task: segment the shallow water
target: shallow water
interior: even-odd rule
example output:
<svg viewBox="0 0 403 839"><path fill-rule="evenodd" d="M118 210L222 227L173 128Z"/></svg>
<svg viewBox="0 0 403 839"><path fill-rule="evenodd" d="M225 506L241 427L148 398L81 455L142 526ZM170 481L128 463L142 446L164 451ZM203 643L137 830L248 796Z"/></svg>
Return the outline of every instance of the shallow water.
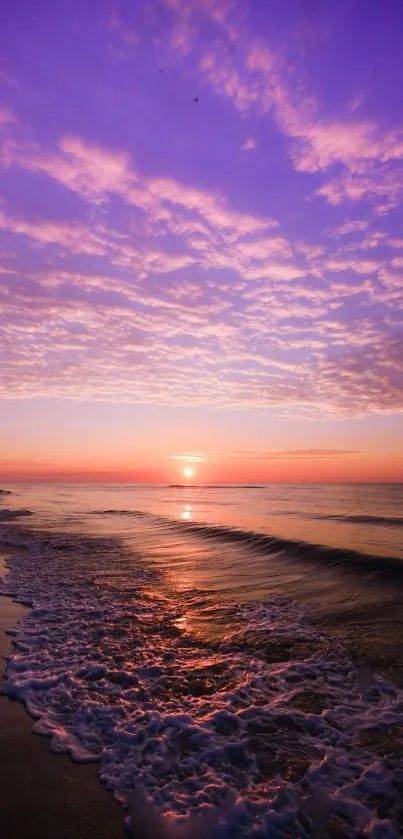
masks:
<svg viewBox="0 0 403 839"><path fill-rule="evenodd" d="M190 486L176 487L133 485L42 485L13 485L13 495L7 497L7 506L27 506L49 521L75 516L84 517L88 511L103 510L145 511L179 520L231 526L313 543L353 549L366 553L403 558L403 484L297 485L284 485L209 487ZM130 530L130 522L114 522L113 529ZM107 529L113 525L108 521Z"/></svg>
<svg viewBox="0 0 403 839"><path fill-rule="evenodd" d="M111 537L120 541L146 568L155 571L164 589L177 596L188 592L187 622L201 631L215 634L223 632L223 619L225 602L258 600L285 594L314 607L316 619L342 623L347 619L389 622L400 618L401 584L403 573L403 485L284 485L257 487L177 487L106 485L22 485L13 487L13 494L3 499L11 509L27 507L35 513L32 522L36 528ZM114 567L109 572L111 576L120 575L120 586L130 585L130 575ZM201 608L199 602L198 590L203 592Z"/></svg>
<svg viewBox="0 0 403 839"><path fill-rule="evenodd" d="M26 550L12 557L2 590L35 607L20 625L15 654L7 669L6 693L22 700L36 719L35 730L50 735L55 751L68 751L77 759L99 761L101 777L122 801L138 779L159 811L178 821L222 803L231 794L231 803L215 828L217 837L305 836L311 829L303 798L324 787L337 836L393 835L402 823L399 801L403 786L403 695L399 688L402 608L402 487L296 487L237 488L19 487L2 500L3 509L30 509L34 515L0 521L0 538Z"/></svg>

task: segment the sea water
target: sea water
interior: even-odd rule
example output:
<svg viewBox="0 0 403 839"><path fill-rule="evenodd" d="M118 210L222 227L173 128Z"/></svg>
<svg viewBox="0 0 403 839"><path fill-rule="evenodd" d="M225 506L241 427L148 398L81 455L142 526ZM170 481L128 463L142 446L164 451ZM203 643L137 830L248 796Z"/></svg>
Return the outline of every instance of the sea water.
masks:
<svg viewBox="0 0 403 839"><path fill-rule="evenodd" d="M197 824L188 820L211 815L210 835L226 837L303 836L312 833L312 802L319 793L324 796L326 819L338 836L396 836L403 823L403 694L401 690L403 558L403 487L397 486L140 487L128 486L19 485L0 499L0 541L22 548L8 560L8 571L0 590L33 607L16 628L14 653L8 665L5 693L24 702L35 720L34 731L50 736L52 750L69 752L75 760L98 761L100 777L123 804L135 786L170 826Z"/></svg>

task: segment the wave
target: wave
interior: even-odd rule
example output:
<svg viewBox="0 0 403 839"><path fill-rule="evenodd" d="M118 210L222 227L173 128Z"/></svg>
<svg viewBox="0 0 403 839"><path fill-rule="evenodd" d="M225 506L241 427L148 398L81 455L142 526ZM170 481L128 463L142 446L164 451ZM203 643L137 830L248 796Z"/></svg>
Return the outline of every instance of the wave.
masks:
<svg viewBox="0 0 403 839"><path fill-rule="evenodd" d="M362 575L371 575L384 582L403 581L403 561L395 557L376 555L346 548L334 547L302 540L294 540L255 531L250 531L230 526L209 524L205 522L184 521L165 516L134 510L95 510L92 515L104 515L145 517L165 526L188 532L203 538L226 543L231 542L240 543L246 547L267 555L283 555L285 559L322 565L338 570L344 569Z"/></svg>
<svg viewBox="0 0 403 839"><path fill-rule="evenodd" d="M17 518L28 517L32 516L34 514L30 510L22 509L15 509L17 510L9 509L0 509L0 522L7 522Z"/></svg>
<svg viewBox="0 0 403 839"><path fill-rule="evenodd" d="M228 526L219 526L202 523L176 521L175 526L193 533L204 538L220 541L241 543L253 549L268 555L275 554L282 554L287 558L296 561L307 561L311 563L324 564L335 569L346 569L356 573L374 575L381 579L389 581L399 580L403 582L403 561L393 557L375 555L344 548L337 548L301 540L293 540Z"/></svg>
<svg viewBox="0 0 403 839"><path fill-rule="evenodd" d="M357 668L331 638L319 637L317 646L300 645L291 656L287 644L273 662L241 642L251 630L281 637L284 621L297 639L317 636L296 604L278 597L259 604L240 604L235 642L211 643L178 628L185 610L181 598L167 597L162 590L142 586L142 567L109 540L47 533L45 539L38 533L27 549L8 558L8 574L0 583L0 592L33 606L14 632L14 650L7 667L3 693L24 703L35 721L34 732L50 736L52 751L69 753L78 761L99 763L100 778L123 804L134 786L146 792L134 801L133 818L139 836L149 827L149 836L191 837L219 836L223 839L312 835L307 795L326 790L326 809L344 837L394 837L391 820L401 822L398 791L401 783L400 756L396 754L396 739L403 728L402 693L383 679ZM125 570L132 587L100 585L98 577ZM214 817L210 833L195 817ZM205 528L215 539L221 528Z"/></svg>
<svg viewBox="0 0 403 839"><path fill-rule="evenodd" d="M168 489L173 488L177 489L188 488L195 488L195 486L197 485L185 483L187 484L171 484L167 485L167 487Z"/></svg>
<svg viewBox="0 0 403 839"><path fill-rule="evenodd" d="M92 515L108 515L123 516L146 517L148 516L147 512L134 510L107 509L105 510L92 511Z"/></svg>
<svg viewBox="0 0 403 839"><path fill-rule="evenodd" d="M13 494L12 491L3 489L0 489L0 496L8 496Z"/></svg>
<svg viewBox="0 0 403 839"><path fill-rule="evenodd" d="M403 517L395 516L397 517L380 516L367 514L349 515L327 514L317 514L317 515L310 517L319 520L327 520L338 521L346 523L375 525L393 527L403 527Z"/></svg>
<svg viewBox="0 0 403 839"><path fill-rule="evenodd" d="M179 483L181 484L168 484L165 488L180 488L211 489L215 489L219 490L224 489L263 489L267 488L263 485L255 484L247 484L243 485L239 484L191 484L187 483L185 484Z"/></svg>

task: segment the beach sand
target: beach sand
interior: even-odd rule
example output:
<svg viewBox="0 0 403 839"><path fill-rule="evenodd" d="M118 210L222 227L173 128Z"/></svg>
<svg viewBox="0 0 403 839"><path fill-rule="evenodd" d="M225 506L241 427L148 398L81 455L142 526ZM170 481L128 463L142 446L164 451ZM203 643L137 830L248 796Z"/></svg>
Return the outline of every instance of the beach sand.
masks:
<svg viewBox="0 0 403 839"><path fill-rule="evenodd" d="M127 839L123 824L124 812L98 780L97 766L93 765L74 764L66 755L55 755L50 750L48 739L31 733L33 722L21 704L0 695L0 836L10 839L98 839ZM5 630L13 627L26 609L9 598L0 596L0 686L2 685L6 663L4 657L9 655L12 649L12 637L5 634ZM5 560L12 552L9 548L0 546L0 577L5 571Z"/></svg>

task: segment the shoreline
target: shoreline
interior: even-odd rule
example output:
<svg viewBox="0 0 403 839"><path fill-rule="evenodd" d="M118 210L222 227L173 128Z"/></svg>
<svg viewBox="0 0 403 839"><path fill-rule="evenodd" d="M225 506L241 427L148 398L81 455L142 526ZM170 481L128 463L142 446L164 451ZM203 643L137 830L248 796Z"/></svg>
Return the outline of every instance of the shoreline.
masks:
<svg viewBox="0 0 403 839"><path fill-rule="evenodd" d="M290 638L259 642L259 608L263 609L261 628L277 616L260 604L244 617L252 637L243 632L243 648L212 655L208 643L193 641L189 649L177 639L177 608L165 608L166 595L151 601L148 589L133 599L132 588L106 587L100 600L92 575L109 576L125 570L126 553L118 551L117 540L46 530L46 537L33 530L38 550L7 549L13 571L0 604L9 625L25 612L28 617L19 637L31 648L31 636L39 642L39 655L34 647L10 672L10 687L27 701L33 696L39 719L50 720L41 730L53 730L56 745L59 741L59 691L69 692L57 673L70 674L74 660L74 677L81 678L71 706L74 715L89 700L102 712L112 690L120 695L128 683L136 707L179 718L178 731L163 720L160 739L162 760L167 754L173 769L168 781L168 794L173 796L186 774L187 738L198 724L201 702L206 721L200 746L196 745L195 765L203 767L200 788L213 807L218 803L209 790L220 782L244 790L233 755L234 727L223 731L216 723L217 714L239 715L245 743L245 761L256 761L252 782L268 820L273 816L272 798L265 796L266 786L279 774L290 787L290 796L296 808L313 772L321 772L316 762L326 756L330 742L331 789L338 790L339 758L349 766L350 785L364 808L367 821L389 817L400 826L403 814L394 811L396 757L392 739L402 731L400 699L395 690L374 679L374 672L397 666L395 617L389 609L385 635L380 646L379 622L369 623L370 612L358 608L346 630L340 615L335 638L302 632L302 647L297 630ZM97 765L72 763L68 756L53 755L48 737L32 736L32 723L21 703L4 698L8 709L16 709L22 724L20 753L11 746L6 753L7 786L3 783L9 811L7 824L0 812L0 827L9 839L63 839L69 837L124 837L124 811L100 783ZM147 771L147 792L155 803L150 807L137 796L132 818L133 830L141 837L147 818L160 809L160 764L149 770L148 753L156 754L152 715L144 719L143 738L146 760L141 760L122 743L122 734L132 741L134 729L129 707L127 718L115 715L120 731L112 744L101 735L99 742L109 748L103 775L118 789L127 789L127 778L142 782ZM378 790L370 772L384 759L390 760L384 780L389 806L380 810L373 797ZM4 541L29 545L29 533L15 526L5 530ZM298 630L298 603L291 603L292 613L281 601L281 621ZM57 678L56 696L41 692L42 674ZM225 768L216 763L205 771L207 749L220 750ZM25 606L13 603L12 596L18 596L22 603L44 605L43 621ZM21 814L16 790L27 789L30 809ZM154 658L163 690L155 691L149 660ZM45 829L27 831L24 826L36 822L36 814L47 819ZM258 824L260 817L252 796L250 821ZM85 730L75 754L84 756L87 741ZM27 761L40 793L23 774ZM93 686L91 677L105 674L112 677ZM353 815L348 788L342 804ZM100 618L108 630L102 643L99 625ZM377 695L367 699L366 691L376 683ZM385 734L383 699L386 703L389 725ZM199 804L190 788L189 799L191 809ZM278 807L287 812L279 785ZM356 653L348 662L345 653L354 644ZM18 770L17 779L7 777L14 763ZM149 633L144 647L144 609ZM137 647L141 682L135 672ZM76 581L82 579L90 584L83 589ZM339 652L336 638L346 641ZM326 767L321 783L329 783ZM259 663L254 664L254 650L258 651ZM64 732L63 708L60 729ZM53 811L47 813L49 797ZM111 548L116 564L111 566ZM361 670L366 658L370 666ZM36 767L42 775L38 783ZM116 673L116 662L123 667Z"/></svg>
<svg viewBox="0 0 403 839"><path fill-rule="evenodd" d="M66 755L52 753L49 739L32 733L33 721L21 703L0 694L0 747L2 758L0 762L0 785L2 800L0 811L0 835L13 839L98 839L128 839L123 823L125 814L122 808L100 782L96 765L75 763ZM27 611L27 607L15 602L9 597L0 595L0 690L2 686L7 663L5 658L12 653L12 636L6 634ZM0 543L0 577L6 572L6 559L17 551Z"/></svg>

